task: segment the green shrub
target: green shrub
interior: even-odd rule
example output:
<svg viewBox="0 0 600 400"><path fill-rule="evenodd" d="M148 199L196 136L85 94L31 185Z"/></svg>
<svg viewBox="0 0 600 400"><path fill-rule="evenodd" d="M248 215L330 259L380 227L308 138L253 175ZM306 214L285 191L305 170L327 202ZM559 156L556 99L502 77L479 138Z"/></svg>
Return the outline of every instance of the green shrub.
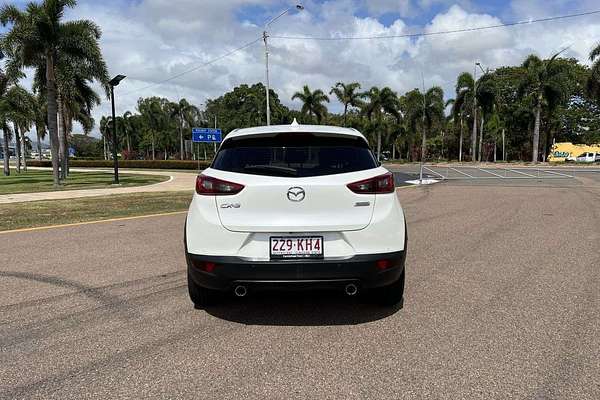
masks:
<svg viewBox="0 0 600 400"><path fill-rule="evenodd" d="M151 169L180 169L193 170L207 168L211 163L207 161L177 160L119 160L119 167L124 168L137 168L142 169L146 168ZM112 168L114 164L112 160L87 160L76 159L72 160L69 160L69 166L75 168L79 167L102 168ZM33 167L52 167L51 160L46 160L41 161L37 160L31 160L26 164Z"/></svg>

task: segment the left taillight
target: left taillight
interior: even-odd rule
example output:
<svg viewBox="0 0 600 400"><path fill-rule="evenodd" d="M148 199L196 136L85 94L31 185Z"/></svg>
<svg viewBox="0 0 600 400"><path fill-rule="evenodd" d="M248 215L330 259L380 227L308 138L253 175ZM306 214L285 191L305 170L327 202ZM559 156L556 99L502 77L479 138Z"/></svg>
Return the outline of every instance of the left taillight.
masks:
<svg viewBox="0 0 600 400"><path fill-rule="evenodd" d="M198 175L196 182L196 193L200 195L233 195L238 193L244 189L244 185L227 181L212 177L204 175Z"/></svg>
<svg viewBox="0 0 600 400"><path fill-rule="evenodd" d="M355 193L360 194L374 194L393 193L395 189L393 174L389 172L388 173L371 178L351 183L346 186Z"/></svg>

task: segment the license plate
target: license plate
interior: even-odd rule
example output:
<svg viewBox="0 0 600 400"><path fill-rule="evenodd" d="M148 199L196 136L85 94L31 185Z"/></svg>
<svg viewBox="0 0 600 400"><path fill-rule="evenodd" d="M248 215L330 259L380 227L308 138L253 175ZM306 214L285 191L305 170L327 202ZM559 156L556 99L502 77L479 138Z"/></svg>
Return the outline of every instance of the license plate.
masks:
<svg viewBox="0 0 600 400"><path fill-rule="evenodd" d="M323 236L312 236L310 237L270 237L270 256L272 259L295 258L323 258Z"/></svg>

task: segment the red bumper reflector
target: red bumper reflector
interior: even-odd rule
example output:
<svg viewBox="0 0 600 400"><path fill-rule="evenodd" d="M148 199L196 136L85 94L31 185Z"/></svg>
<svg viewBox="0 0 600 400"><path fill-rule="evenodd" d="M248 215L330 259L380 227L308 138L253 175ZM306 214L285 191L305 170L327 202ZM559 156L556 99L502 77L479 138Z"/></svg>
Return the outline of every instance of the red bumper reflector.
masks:
<svg viewBox="0 0 600 400"><path fill-rule="evenodd" d="M215 263L211 262L203 262L200 267L200 269L206 272L211 272L215 269L216 265Z"/></svg>
<svg viewBox="0 0 600 400"><path fill-rule="evenodd" d="M390 260L384 259L382 260L378 260L376 263L377 268L380 270L384 270L389 268L392 267L392 263Z"/></svg>

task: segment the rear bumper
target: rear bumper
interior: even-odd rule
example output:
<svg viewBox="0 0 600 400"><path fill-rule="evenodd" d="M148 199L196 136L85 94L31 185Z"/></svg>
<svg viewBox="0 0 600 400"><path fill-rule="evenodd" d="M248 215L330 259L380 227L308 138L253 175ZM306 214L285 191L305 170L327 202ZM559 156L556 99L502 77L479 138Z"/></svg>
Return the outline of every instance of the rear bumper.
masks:
<svg viewBox="0 0 600 400"><path fill-rule="evenodd" d="M404 270L406 254L406 250L397 252L365 255L357 255L347 259L335 260L294 260L250 261L237 257L204 256L186 253L189 276L197 285L208 288L225 291L232 290L235 285L242 284L252 287L288 288L339 287L351 282L365 289L380 287L391 284L400 278ZM377 264L378 260L389 260L391 266L383 270L378 269ZM210 273L205 270L206 263L214 264Z"/></svg>

